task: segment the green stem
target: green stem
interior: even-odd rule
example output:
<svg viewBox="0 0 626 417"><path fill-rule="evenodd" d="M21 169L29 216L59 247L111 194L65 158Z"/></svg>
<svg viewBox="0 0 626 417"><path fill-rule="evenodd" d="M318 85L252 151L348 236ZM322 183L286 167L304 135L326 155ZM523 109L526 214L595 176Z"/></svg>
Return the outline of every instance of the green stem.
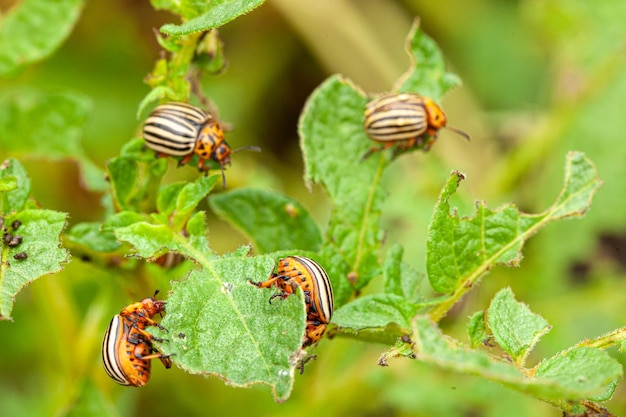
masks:
<svg viewBox="0 0 626 417"><path fill-rule="evenodd" d="M622 327L613 331L601 336L594 339L587 339L574 346L576 347L589 347L593 348L606 349L618 345L626 339L626 327Z"/></svg>
<svg viewBox="0 0 626 417"><path fill-rule="evenodd" d="M364 209L364 213L360 227L357 244L355 260L352 266L352 271L359 271L362 257L364 252L363 248L365 239L369 230L369 218L372 214L372 207L374 203L376 193L380 184L384 170L388 164L386 157L381 153L378 163L376 173L369 191Z"/></svg>

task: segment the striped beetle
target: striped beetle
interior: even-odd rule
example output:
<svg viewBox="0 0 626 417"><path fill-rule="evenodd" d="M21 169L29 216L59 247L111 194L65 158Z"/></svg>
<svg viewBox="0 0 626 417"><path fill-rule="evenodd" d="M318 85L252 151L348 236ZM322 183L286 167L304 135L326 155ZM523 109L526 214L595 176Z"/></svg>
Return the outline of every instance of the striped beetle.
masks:
<svg viewBox="0 0 626 417"><path fill-rule="evenodd" d="M150 380L151 359L160 359L164 366L169 369L172 364L169 356L155 351L151 341L163 341L145 331L146 326L155 326L164 329L161 325L153 320L153 316L164 313L166 301L157 300L153 297L148 297L139 302L130 305L122 309L120 313L114 316L107 329L102 343L102 357L106 373L116 382L122 385L139 387L144 385Z"/></svg>
<svg viewBox="0 0 626 417"><path fill-rule="evenodd" d="M189 104L181 102L170 102L156 107L146 120L143 127L143 136L147 146L157 152L157 157L174 156L185 156L179 162L179 166L185 165L195 155L199 156L198 170L203 171L209 171L209 166L205 163L210 159L219 163L223 178L223 185L225 186L224 168L231 163L231 154L245 149L259 151L258 147L250 146L233 150L225 140L225 135L222 126L211 113Z"/></svg>
<svg viewBox="0 0 626 417"><path fill-rule="evenodd" d="M273 295L269 301L276 297L285 298L294 293L296 285L302 289L307 307L307 320L306 333L303 343L303 347L307 347L318 341L323 335L332 316L334 305L334 299L333 292L329 277L321 266L312 259L300 256L291 256L279 260L278 271L271 275L269 279L263 282L252 283L260 288L276 286L283 292Z"/></svg>
<svg viewBox="0 0 626 417"><path fill-rule="evenodd" d="M435 142L440 129L446 127L451 130L469 140L469 135L463 131L447 126L447 117L441 108L430 98L413 93L390 93L377 98L368 103L365 110L364 128L368 136L373 140L382 144L381 148L373 147L364 155L363 160L375 152L383 150L398 144L398 146L394 152L394 157L401 151L418 148L428 151Z"/></svg>

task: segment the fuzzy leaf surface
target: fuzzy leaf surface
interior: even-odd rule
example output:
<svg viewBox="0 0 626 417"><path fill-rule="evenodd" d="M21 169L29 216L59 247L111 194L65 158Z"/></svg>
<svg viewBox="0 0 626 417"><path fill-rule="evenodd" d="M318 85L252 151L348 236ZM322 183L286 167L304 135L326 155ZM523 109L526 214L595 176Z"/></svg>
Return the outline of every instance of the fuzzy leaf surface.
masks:
<svg viewBox="0 0 626 417"><path fill-rule="evenodd" d="M17 219L22 223L16 231L7 226L7 230L15 236L22 236L22 242L15 247L11 247L5 243L2 246L0 274L0 320L11 319L11 315L14 299L21 289L43 275L54 273L62 269L62 263L67 262L69 255L68 251L60 246L60 235L65 226L67 215L58 211L46 210L27 209L4 217L5 224L9 225ZM22 252L28 255L26 259L16 259L15 255Z"/></svg>
<svg viewBox="0 0 626 417"><path fill-rule="evenodd" d="M475 375L500 383L510 388L556 403L565 399L572 401L586 399L594 399L600 395L605 396L614 389L616 380L622 376L622 369L618 362L600 349L588 348L578 348L566 353L550 358L540 365L534 376L528 376L510 362L504 362L499 358L493 357L482 351L470 350L453 339L443 335L440 330L428 317L418 316L413 322L413 348L417 359L444 369L461 373ZM582 363L589 360L589 364Z"/></svg>
<svg viewBox="0 0 626 417"><path fill-rule="evenodd" d="M424 33L419 27L419 20L416 19L407 40L406 47L411 59L412 66L407 73L399 80L399 84L396 90L400 92L415 92L438 101L452 88L461 84L461 80L454 74L446 71L444 57L434 40Z"/></svg>
<svg viewBox="0 0 626 417"><path fill-rule="evenodd" d="M374 294L361 297L341 307L334 313L332 323L338 326L355 330L359 330L369 328L383 328L393 323L408 331L410 330L412 317L416 314L417 307L407 302L403 297L392 294Z"/></svg>
<svg viewBox="0 0 626 417"><path fill-rule="evenodd" d="M254 242L254 246L258 253L265 253L296 249L314 252L318 251L321 244L321 234L316 224L305 208L294 199L274 192L248 189L239 189L215 195L210 198L209 203L214 212L240 230Z"/></svg>
<svg viewBox="0 0 626 417"><path fill-rule="evenodd" d="M487 323L496 342L505 352L509 354L514 362L520 365L524 364L526 358L541 337L547 333L551 327L544 318L530 310L528 306L515 300L514 295L509 287L498 292L493 299L487 312Z"/></svg>
<svg viewBox="0 0 626 417"><path fill-rule="evenodd" d="M290 394L305 328L305 314L304 300L301 294L268 302L277 289L260 289L252 285L247 280L262 281L269 277L275 265L275 259L269 256L248 257L232 255L210 259L200 256L194 258L203 266L201 271L192 271L187 279L173 283L172 291L168 299L167 314L162 323L170 332L166 334L169 341L160 344L165 352L175 354L172 358L175 364L190 373L219 376L231 385L243 387L259 383L269 385L277 401L284 401Z"/></svg>
<svg viewBox="0 0 626 417"><path fill-rule="evenodd" d="M350 273L356 277L353 281L356 288L361 288L372 279L378 267L378 251L381 240L379 225L380 209L384 196L379 184L385 164L383 155L376 155L361 162L361 158L371 145L363 129L364 108L367 100L350 82L338 76L332 76L316 89L307 102L299 123L301 146L305 163L305 181L323 184L334 206L326 239L327 245L321 250L330 269L329 276L334 279L335 301L338 305L344 303L352 292L352 287L346 276Z"/></svg>
<svg viewBox="0 0 626 417"><path fill-rule="evenodd" d="M197 32L206 31L221 26L238 17L251 11L262 4L266 0L214 0L209 3L201 2L203 7L190 7L181 11L185 17L193 17L179 25L171 24L167 24L161 27L160 31L165 34L179 36Z"/></svg>
<svg viewBox="0 0 626 417"><path fill-rule="evenodd" d="M477 202L475 214L471 217L461 217L451 208L449 200L465 177L461 173L453 172L441 193L430 224L427 245L427 267L429 279L433 288L440 293L451 293L463 287L467 288L494 265L518 266L521 260L521 252L524 242L540 229L551 222L557 220L583 216L589 207L594 193L602 183L598 178L595 165L580 152L569 152L566 162L564 185L560 194L553 205L541 214L528 214L520 212L513 204L506 204L496 209L491 209L482 201Z"/></svg>

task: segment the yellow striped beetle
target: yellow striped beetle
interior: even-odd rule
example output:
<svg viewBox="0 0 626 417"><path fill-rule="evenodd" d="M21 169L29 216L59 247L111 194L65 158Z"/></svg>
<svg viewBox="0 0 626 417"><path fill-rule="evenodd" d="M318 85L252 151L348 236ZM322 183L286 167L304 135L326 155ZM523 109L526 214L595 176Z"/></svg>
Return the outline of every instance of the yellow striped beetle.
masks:
<svg viewBox="0 0 626 417"><path fill-rule="evenodd" d="M198 170L203 171L209 171L209 166L205 163L210 159L219 163L225 187L224 166L231 164L230 154L245 149L260 151L258 147L246 147L232 151L225 139L224 131L221 125L212 114L192 105L181 102L170 102L156 107L146 120L143 127L143 136L148 147L156 151L158 157L173 156L185 156L179 162L179 166L185 165L195 154L199 156Z"/></svg>
<svg viewBox="0 0 626 417"><path fill-rule="evenodd" d="M261 289L273 286L280 288L282 292L274 295L270 298L270 302L275 297L285 298L292 294L298 286L302 289L307 307L307 319L306 334L302 344L304 348L316 342L322 337L332 316L334 305L334 299L333 292L329 277L321 266L312 259L300 256L291 256L279 260L278 270L265 282L252 283Z"/></svg>
<svg viewBox="0 0 626 417"><path fill-rule="evenodd" d="M140 302L134 303L122 309L120 313L113 317L106 331L102 346L102 355L105 371L114 381L122 385L139 387L144 385L150 380L151 359L160 359L164 366L169 369L172 364L169 356L156 352L152 344L152 340L161 341L144 330L148 326L154 326L164 329L161 325L151 318L157 314L161 314L165 309L165 302L149 297Z"/></svg>
<svg viewBox="0 0 626 417"><path fill-rule="evenodd" d="M467 133L451 127L447 127L447 117L441 108L430 98L413 93L393 93L381 96L369 102L366 107L365 112L364 128L368 136L373 140L382 144L379 148L373 147L363 158L367 157L373 153L397 145L394 156L399 152L419 147L425 151L429 150L436 140L438 132L441 128L446 127L469 140L470 138Z"/></svg>

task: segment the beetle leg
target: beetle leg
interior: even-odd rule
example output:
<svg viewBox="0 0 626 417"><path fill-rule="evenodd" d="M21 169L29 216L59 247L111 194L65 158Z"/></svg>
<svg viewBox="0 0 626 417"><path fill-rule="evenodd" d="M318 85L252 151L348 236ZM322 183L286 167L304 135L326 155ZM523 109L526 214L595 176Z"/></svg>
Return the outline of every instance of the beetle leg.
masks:
<svg viewBox="0 0 626 417"><path fill-rule="evenodd" d="M170 356L173 356L171 355L163 355L162 353L158 352L152 353L147 355L143 355L140 353L142 352L137 349L135 351L135 356L139 359L143 360L160 359L166 368L170 368L171 366L171 361Z"/></svg>
<svg viewBox="0 0 626 417"><path fill-rule="evenodd" d="M162 363L166 369L170 369L172 365L172 362L170 358L171 355L161 355L159 358L159 359Z"/></svg>
<svg viewBox="0 0 626 417"><path fill-rule="evenodd" d="M273 274L268 280L261 282L256 282L249 279L248 281L253 285L259 288L268 288L275 284L281 277L278 276Z"/></svg>
<svg viewBox="0 0 626 417"><path fill-rule="evenodd" d="M167 339L163 339L155 336L149 333L143 329L138 327L139 326L134 325L134 329L136 330L137 334L141 335L145 340L149 341L153 341L161 342L168 341ZM161 329L168 331L164 328L159 323L159 328L163 328ZM130 341L130 336L129 339ZM137 340L139 339L138 337Z"/></svg>
<svg viewBox="0 0 626 417"><path fill-rule="evenodd" d="M208 172L210 169L210 165L206 163L210 160L207 159L203 159L201 156L200 158L197 167L197 169L201 172Z"/></svg>
<svg viewBox="0 0 626 417"><path fill-rule="evenodd" d="M300 361L298 365L299 373L302 375L304 372L304 366L309 362L312 360L316 360L317 359L317 355L313 354L315 355L310 355Z"/></svg>
<svg viewBox="0 0 626 417"><path fill-rule="evenodd" d="M149 326L153 326L159 328L160 330L169 331L165 328L159 323L155 321L151 318L147 316L142 312L137 313L137 314L141 319L140 321L145 323L145 325ZM131 318L130 319L130 320L136 323L138 321ZM137 326L134 327L138 328Z"/></svg>
<svg viewBox="0 0 626 417"><path fill-rule="evenodd" d="M192 152L179 161L178 166L179 167L180 167L186 164L191 160L194 155L194 153Z"/></svg>
<svg viewBox="0 0 626 417"><path fill-rule="evenodd" d="M271 296L269 302L271 304L273 299L275 298L279 298L283 299L287 298L290 294L286 293L276 293Z"/></svg>
<svg viewBox="0 0 626 417"><path fill-rule="evenodd" d="M360 159L361 162L365 160L369 157L374 153L382 151L385 148L381 146L382 147L373 147L368 150Z"/></svg>
<svg viewBox="0 0 626 417"><path fill-rule="evenodd" d="M327 326L325 323L321 323L318 321L314 321L308 320L306 327L306 335L303 343L303 347L309 346L319 341L322 336L326 330Z"/></svg>

